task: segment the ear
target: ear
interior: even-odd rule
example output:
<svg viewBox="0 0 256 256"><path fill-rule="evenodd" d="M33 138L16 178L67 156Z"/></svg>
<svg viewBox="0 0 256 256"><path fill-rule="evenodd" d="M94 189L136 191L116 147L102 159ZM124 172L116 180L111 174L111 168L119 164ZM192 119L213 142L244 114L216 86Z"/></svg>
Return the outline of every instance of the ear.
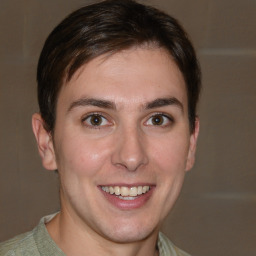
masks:
<svg viewBox="0 0 256 256"><path fill-rule="evenodd" d="M189 171L193 166L195 161L195 157L197 141L199 133L199 119L197 116L195 122L195 127L194 131L191 135L190 138L190 142L188 156L186 164L186 171Z"/></svg>
<svg viewBox="0 0 256 256"><path fill-rule="evenodd" d="M36 139L39 152L40 156L41 157L43 166L48 170L55 170L58 168L57 167L54 148L53 143L53 139L51 135L51 133L46 130L44 125L44 121L39 113L35 113L32 117L32 126L34 134Z"/></svg>

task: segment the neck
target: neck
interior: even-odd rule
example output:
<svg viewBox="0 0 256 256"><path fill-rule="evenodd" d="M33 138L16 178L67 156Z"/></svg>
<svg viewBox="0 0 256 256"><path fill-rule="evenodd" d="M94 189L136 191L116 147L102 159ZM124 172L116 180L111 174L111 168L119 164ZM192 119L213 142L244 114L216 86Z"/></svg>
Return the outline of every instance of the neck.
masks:
<svg viewBox="0 0 256 256"><path fill-rule="evenodd" d="M111 240L102 236L88 227L84 228L83 224L73 220L70 215L66 214L60 213L50 222L46 226L49 233L52 238L62 251L68 256L84 256L82 255L91 256L96 256L100 255L113 256L142 256L146 255L151 256L157 256L158 252L156 246L158 235L158 230L156 230L151 234L147 237L142 240L133 242L125 243L111 241Z"/></svg>

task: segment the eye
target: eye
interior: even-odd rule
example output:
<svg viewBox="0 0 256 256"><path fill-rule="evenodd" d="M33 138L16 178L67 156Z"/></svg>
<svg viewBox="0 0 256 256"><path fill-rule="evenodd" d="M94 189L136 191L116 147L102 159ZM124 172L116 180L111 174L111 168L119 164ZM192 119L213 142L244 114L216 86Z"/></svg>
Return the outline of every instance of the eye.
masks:
<svg viewBox="0 0 256 256"><path fill-rule="evenodd" d="M95 128L99 127L99 128L103 126L107 126L111 124L110 123L106 118L99 114L94 113L96 114L91 114L83 118L82 121L86 126Z"/></svg>
<svg viewBox="0 0 256 256"><path fill-rule="evenodd" d="M164 114L158 113L152 116L146 121L146 125L151 126L166 126L170 125L173 121L173 117L172 119L171 117Z"/></svg>

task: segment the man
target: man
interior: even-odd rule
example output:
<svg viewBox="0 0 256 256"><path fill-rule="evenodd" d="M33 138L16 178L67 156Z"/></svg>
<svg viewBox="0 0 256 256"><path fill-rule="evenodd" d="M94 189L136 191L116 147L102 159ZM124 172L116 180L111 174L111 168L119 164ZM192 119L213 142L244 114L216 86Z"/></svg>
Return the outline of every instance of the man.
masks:
<svg viewBox="0 0 256 256"><path fill-rule="evenodd" d="M152 256L159 255L188 255L170 242L160 231L161 224L175 202L181 189L185 173L193 166L199 126L199 122L196 116L196 108L200 87L200 71L193 48L181 26L171 17L151 7L142 5L130 0L109 0L82 8L73 13L55 28L46 41L39 60L37 78L40 113L34 114L32 118L32 124L43 166L49 170L57 170L59 175L61 208L59 213L43 218L34 230L1 244L1 255L126 255Z"/></svg>

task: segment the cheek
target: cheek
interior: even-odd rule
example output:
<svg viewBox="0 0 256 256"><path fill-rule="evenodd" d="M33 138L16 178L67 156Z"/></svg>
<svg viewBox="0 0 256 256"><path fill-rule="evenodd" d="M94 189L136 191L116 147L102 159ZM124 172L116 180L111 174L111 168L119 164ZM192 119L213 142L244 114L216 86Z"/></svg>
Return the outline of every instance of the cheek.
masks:
<svg viewBox="0 0 256 256"><path fill-rule="evenodd" d="M154 157L154 161L156 162L158 166L160 166L162 170L165 174L168 174L173 173L171 174L179 173L185 171L186 164L188 152L189 143L183 133L183 136L178 136L180 135L167 137L161 141L157 141L152 143L151 149L151 153Z"/></svg>
<svg viewBox="0 0 256 256"><path fill-rule="evenodd" d="M66 140L58 147L60 150L58 156L58 166L60 171L75 174L73 175L85 176L89 177L94 175L101 170L103 165L107 162L107 160L109 153L109 148L106 144L108 142L100 141L80 139L82 138L80 137L73 138L70 140Z"/></svg>

